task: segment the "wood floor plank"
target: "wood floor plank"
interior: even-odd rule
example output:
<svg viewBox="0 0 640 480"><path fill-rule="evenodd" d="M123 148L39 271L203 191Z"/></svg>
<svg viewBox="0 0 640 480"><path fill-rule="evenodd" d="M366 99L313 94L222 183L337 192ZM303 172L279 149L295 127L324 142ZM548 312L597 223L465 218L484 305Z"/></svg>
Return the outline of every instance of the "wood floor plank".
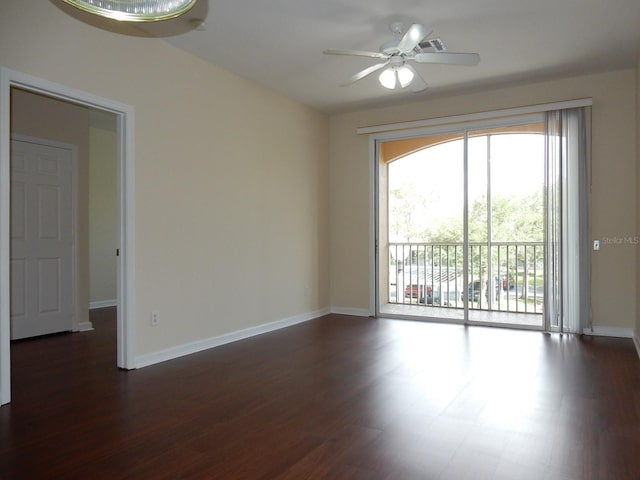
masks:
<svg viewBox="0 0 640 480"><path fill-rule="evenodd" d="M0 480L41 479L332 479L458 479L637 480L640 476L640 362L632 341L625 339L547 335L533 332L330 315L292 327L127 373L116 368L115 309L92 310L93 331L40 338L12 343L13 404L0 408Z"/></svg>

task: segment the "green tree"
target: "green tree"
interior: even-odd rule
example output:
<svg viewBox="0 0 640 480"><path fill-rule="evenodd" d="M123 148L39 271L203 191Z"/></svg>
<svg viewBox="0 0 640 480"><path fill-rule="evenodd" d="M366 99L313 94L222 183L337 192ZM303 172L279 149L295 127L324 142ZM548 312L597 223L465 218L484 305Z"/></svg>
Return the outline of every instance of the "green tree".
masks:
<svg viewBox="0 0 640 480"><path fill-rule="evenodd" d="M418 191L413 184L408 184L402 187L394 189L389 192L389 217L390 237L398 239L402 239L407 242L416 242L423 241L424 221L425 216L424 213L428 207L428 199Z"/></svg>

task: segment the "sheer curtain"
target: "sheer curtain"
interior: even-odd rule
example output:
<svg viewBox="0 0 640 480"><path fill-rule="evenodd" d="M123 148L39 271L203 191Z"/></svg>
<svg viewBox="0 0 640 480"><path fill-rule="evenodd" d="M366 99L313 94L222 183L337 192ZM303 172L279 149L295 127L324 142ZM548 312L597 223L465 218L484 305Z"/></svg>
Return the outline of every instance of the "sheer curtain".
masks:
<svg viewBox="0 0 640 480"><path fill-rule="evenodd" d="M589 167L587 151L587 121L589 112L586 107L546 112L546 241L545 326L548 331L582 333L583 329L590 326L590 274L588 224Z"/></svg>

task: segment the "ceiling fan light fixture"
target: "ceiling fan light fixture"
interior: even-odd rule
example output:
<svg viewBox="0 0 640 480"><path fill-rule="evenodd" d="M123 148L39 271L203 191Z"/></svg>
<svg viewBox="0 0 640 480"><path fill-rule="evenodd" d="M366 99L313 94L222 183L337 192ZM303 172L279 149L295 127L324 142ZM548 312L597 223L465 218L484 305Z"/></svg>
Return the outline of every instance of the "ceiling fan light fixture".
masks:
<svg viewBox="0 0 640 480"><path fill-rule="evenodd" d="M388 89L404 88L411 84L414 78L414 74L411 69L403 65L398 67L394 65L383 70L379 77L379 81L382 86Z"/></svg>
<svg viewBox="0 0 640 480"><path fill-rule="evenodd" d="M84 11L100 16L120 21L141 22L149 22L165 20L177 17L185 13L194 6L197 0L62 0L66 3Z"/></svg>
<svg viewBox="0 0 640 480"><path fill-rule="evenodd" d="M402 66L397 69L398 82L399 81L401 87L404 88L411 84L414 78L414 74L411 69L405 66Z"/></svg>
<svg viewBox="0 0 640 480"><path fill-rule="evenodd" d="M388 89L395 89L397 82L397 76L395 68L385 68L379 76L379 81L382 86Z"/></svg>

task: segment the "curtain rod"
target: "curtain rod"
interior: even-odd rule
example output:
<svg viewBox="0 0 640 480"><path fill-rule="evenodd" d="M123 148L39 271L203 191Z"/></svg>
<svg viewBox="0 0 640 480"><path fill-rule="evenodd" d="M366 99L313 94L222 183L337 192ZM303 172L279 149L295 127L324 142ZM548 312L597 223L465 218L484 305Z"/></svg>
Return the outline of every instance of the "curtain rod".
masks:
<svg viewBox="0 0 640 480"><path fill-rule="evenodd" d="M454 123L459 123L471 121L482 120L499 117L537 113L541 113L549 111L592 106L593 102L591 97L581 99L519 107L482 112L434 118L430 119L413 121L357 128L356 134L367 134L387 132L391 131L417 128Z"/></svg>

